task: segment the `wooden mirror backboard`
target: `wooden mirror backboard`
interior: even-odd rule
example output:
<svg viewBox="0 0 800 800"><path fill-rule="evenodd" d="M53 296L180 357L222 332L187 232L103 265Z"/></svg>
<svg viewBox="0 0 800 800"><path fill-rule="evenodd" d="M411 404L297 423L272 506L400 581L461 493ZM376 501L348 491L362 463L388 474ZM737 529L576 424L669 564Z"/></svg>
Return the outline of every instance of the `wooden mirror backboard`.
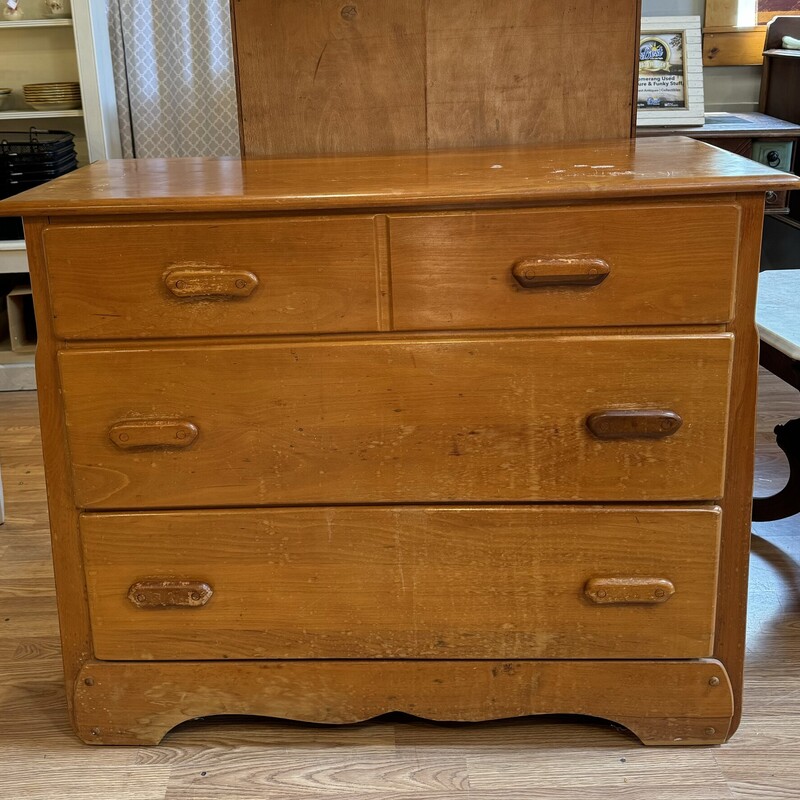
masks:
<svg viewBox="0 0 800 800"><path fill-rule="evenodd" d="M637 45L641 0L313 0L232 0L232 7L243 155L251 158L294 154L347 153L566 142L631 137L636 115Z"/></svg>

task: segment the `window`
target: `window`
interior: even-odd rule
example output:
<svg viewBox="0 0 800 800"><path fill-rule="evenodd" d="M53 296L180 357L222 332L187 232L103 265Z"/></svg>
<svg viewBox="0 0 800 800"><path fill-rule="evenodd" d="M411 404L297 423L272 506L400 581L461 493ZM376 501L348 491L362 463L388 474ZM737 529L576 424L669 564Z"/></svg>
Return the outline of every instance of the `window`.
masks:
<svg viewBox="0 0 800 800"><path fill-rule="evenodd" d="M776 15L800 15L800 0L707 0L703 43L704 65L709 66L722 65L761 64L765 33L764 25Z"/></svg>
<svg viewBox="0 0 800 800"><path fill-rule="evenodd" d="M756 6L756 21L758 25L764 25L777 15L787 15L800 16L800 0L757 0ZM740 4L749 8L750 2L745 2Z"/></svg>

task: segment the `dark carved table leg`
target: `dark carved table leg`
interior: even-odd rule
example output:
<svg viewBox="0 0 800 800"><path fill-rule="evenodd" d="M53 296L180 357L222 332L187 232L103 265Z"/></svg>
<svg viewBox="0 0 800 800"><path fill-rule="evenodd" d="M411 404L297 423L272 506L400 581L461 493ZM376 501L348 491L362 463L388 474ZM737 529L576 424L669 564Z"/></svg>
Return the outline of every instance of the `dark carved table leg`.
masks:
<svg viewBox="0 0 800 800"><path fill-rule="evenodd" d="M790 469L789 478L785 487L773 496L762 498L755 498L753 504L753 520L757 522L773 521L793 515L800 512L800 419L794 419L783 425L775 426L775 430L777 444L786 455Z"/></svg>

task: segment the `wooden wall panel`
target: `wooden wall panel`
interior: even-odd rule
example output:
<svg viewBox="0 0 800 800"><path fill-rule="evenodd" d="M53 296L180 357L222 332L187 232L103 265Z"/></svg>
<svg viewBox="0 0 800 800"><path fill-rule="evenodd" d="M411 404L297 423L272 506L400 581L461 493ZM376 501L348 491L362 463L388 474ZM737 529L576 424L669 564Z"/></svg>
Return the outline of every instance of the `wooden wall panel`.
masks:
<svg viewBox="0 0 800 800"><path fill-rule="evenodd" d="M640 12L640 0L574 0L568 4L527 0L355 0L351 3L313 0L232 0L243 151L246 158L291 154L342 153L557 142L629 137L632 130L636 45Z"/></svg>
<svg viewBox="0 0 800 800"><path fill-rule="evenodd" d="M424 0L360 0L352 5L332 0L233 0L242 147L244 157L298 154L408 150L425 147L425 51Z"/></svg>
<svg viewBox="0 0 800 800"><path fill-rule="evenodd" d="M428 144L430 148L545 143L628 137L631 131L632 91L636 34L638 30L637 4L628 0L575 0L569 3L529 2L514 0L428 0L427 50L428 66Z"/></svg>

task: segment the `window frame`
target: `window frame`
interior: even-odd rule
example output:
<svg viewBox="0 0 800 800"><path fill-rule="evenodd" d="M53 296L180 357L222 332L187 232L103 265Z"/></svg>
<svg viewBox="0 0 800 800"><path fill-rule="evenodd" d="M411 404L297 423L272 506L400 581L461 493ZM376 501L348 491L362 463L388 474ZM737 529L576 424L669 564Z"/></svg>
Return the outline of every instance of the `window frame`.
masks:
<svg viewBox="0 0 800 800"><path fill-rule="evenodd" d="M766 34L765 26L742 27L738 25L740 9L743 3L750 2L756 7L757 0L706 0L705 21L703 32L703 66L760 65L764 62L762 56Z"/></svg>
<svg viewBox="0 0 800 800"><path fill-rule="evenodd" d="M761 65L766 33L766 25L747 27L738 25L741 8L746 4L753 4L754 20L758 19L757 0L706 0L705 17L703 32L703 66L746 65ZM779 11L775 16L781 16Z"/></svg>

